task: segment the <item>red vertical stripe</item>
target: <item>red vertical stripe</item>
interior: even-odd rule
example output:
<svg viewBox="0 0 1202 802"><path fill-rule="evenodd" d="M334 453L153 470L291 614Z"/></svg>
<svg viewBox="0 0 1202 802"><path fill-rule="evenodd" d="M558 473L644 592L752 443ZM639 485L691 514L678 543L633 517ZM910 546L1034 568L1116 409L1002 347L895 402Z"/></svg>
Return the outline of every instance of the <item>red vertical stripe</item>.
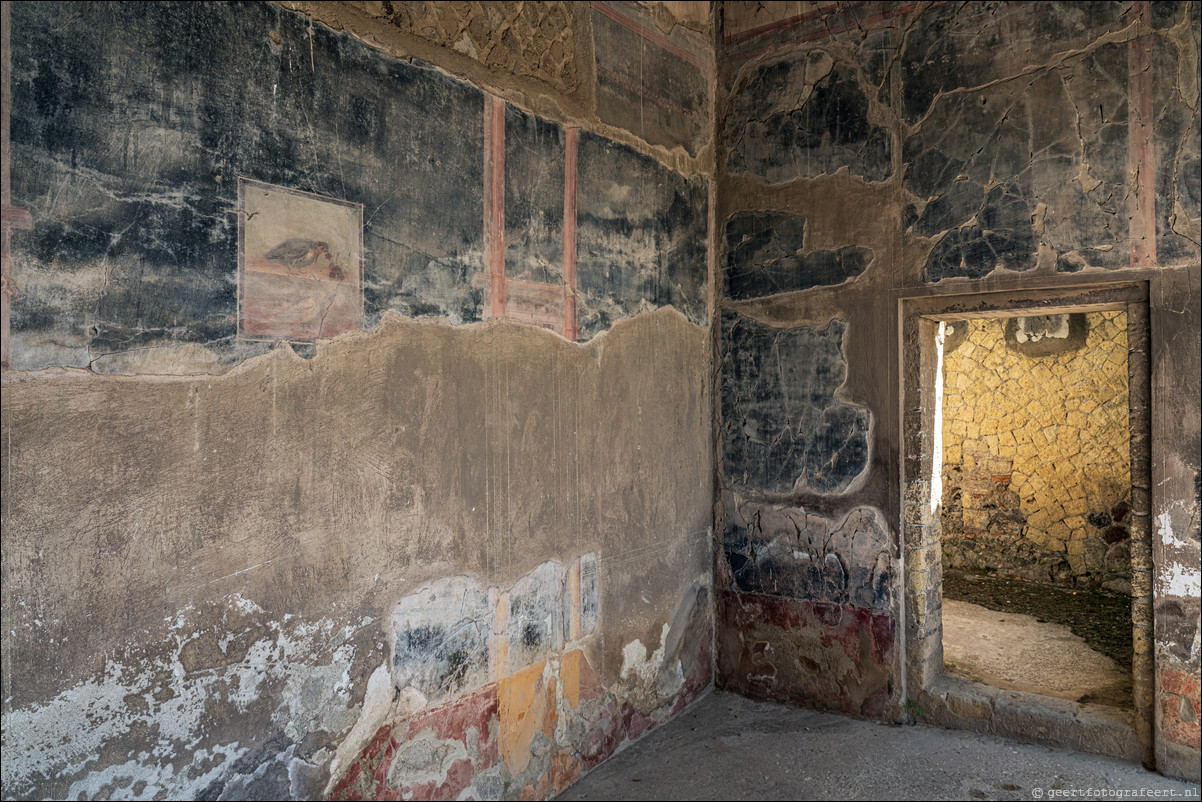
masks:
<svg viewBox="0 0 1202 802"><path fill-rule="evenodd" d="M664 50L693 65L704 73L709 73L710 65L701 57L679 46L665 37L633 20L628 18L621 13L609 7L605 3L594 0L591 4L592 9L600 13L625 28L658 46Z"/></svg>
<svg viewBox="0 0 1202 802"><path fill-rule="evenodd" d="M505 263L505 228L504 209L505 191L504 172L505 150L505 101L486 93L485 98L484 131L484 244L486 265L491 278L489 315L494 318L506 316Z"/></svg>
<svg viewBox="0 0 1202 802"><path fill-rule="evenodd" d="M1129 179L1131 183L1129 197L1131 260L1131 267L1145 267L1156 265L1155 161L1154 157L1152 76L1148 48L1148 36L1141 36L1129 41L1128 52L1129 81L1128 85L1129 133ZM1151 24L1150 2L1143 0L1134 4L1133 9L1141 26Z"/></svg>
<svg viewBox="0 0 1202 802"><path fill-rule="evenodd" d="M575 291L576 287L577 215L576 203L577 197L577 158L579 129L569 127L566 132L563 237L564 322L564 337L575 342L577 338L577 309Z"/></svg>

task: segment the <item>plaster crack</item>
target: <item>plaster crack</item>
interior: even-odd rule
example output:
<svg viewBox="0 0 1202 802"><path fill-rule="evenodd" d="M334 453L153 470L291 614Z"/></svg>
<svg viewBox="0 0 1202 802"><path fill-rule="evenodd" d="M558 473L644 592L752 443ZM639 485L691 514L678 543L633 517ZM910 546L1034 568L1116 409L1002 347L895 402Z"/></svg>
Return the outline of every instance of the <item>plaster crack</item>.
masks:
<svg viewBox="0 0 1202 802"><path fill-rule="evenodd" d="M1100 48L1108 44L1125 42L1143 33L1138 22L1132 22L1123 28L1113 31L1109 31L1080 47L1053 54L1040 64L1028 65L1015 74L997 78L978 84L948 89L940 88L921 118L911 126L906 136L915 136L943 98L976 93L1029 77L1037 78L1051 70L1062 68L1071 59L1090 55Z"/></svg>

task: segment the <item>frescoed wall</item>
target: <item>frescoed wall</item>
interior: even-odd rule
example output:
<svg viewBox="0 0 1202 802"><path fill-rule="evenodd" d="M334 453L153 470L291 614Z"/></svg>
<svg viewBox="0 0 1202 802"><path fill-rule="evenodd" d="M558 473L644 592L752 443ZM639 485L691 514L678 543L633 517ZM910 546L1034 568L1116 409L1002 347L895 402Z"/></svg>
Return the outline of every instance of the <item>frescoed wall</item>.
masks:
<svg viewBox="0 0 1202 802"><path fill-rule="evenodd" d="M239 182L239 298L238 335L247 339L313 341L362 328L362 206L298 192L241 178Z"/></svg>
<svg viewBox="0 0 1202 802"><path fill-rule="evenodd" d="M987 695L958 708L910 677L917 662L939 663L940 555L922 540L938 519L921 482L902 486L932 432L914 430L912 305L939 301L970 317L979 301L1121 285L1145 320L1148 377L1131 410L1149 466L1132 497L1148 554L1131 562L1149 604L1136 661L1156 668L1136 690L1150 714L1139 738L1161 772L1198 777L1200 372L1199 5L1187 3L473 2L4 3L1 523L4 798L547 798L714 687L883 721L914 721L918 708L1026 738L1014 706Z"/></svg>
<svg viewBox="0 0 1202 802"><path fill-rule="evenodd" d="M322 4L318 19L276 3L5 4L5 210L6 369L3 379L3 797L120 798L546 798L704 693L712 681L712 478L707 177L687 150L612 124L594 99L593 14L638 15L636 6L481 5L468 14L470 56L437 40L459 7L434 4ZM611 46L661 59L652 31L637 20L604 32ZM493 41L481 16L505 16L506 36Z"/></svg>
<svg viewBox="0 0 1202 802"><path fill-rule="evenodd" d="M675 305L699 325L706 323L705 181L681 175L619 143L579 131L539 118L420 63L402 62L272 5L194 8L164 4L144 9L116 4L61 19L43 8L16 9L12 69L12 191L36 226L15 243L17 295L12 302L12 365L16 370L68 365L108 373L212 373L264 352L276 336L303 342L377 324L384 312L444 318L461 325L503 315L540 323L539 298L550 296L556 330L576 329L585 340L642 308ZM360 208L345 231L313 232L302 216L322 217L322 202L330 210ZM266 184L296 207L287 212L263 206L268 196L239 189ZM332 237L344 238L341 271L333 271L332 253L311 250ZM265 246L250 264L239 250L240 236ZM290 240L306 251L273 259L266 253ZM565 323L564 296L576 302L578 313ZM299 284L307 267L314 292ZM115 41L105 33L115 27L127 32ZM494 273L511 286L491 288ZM64 54L79 54L67 68ZM331 306L331 293L347 296Z"/></svg>
<svg viewBox="0 0 1202 802"><path fill-rule="evenodd" d="M940 549L927 547L922 533L935 526L921 484L901 486L937 433L911 430L920 412L898 389L913 382L902 310L913 299L943 300L971 319L976 292L992 310L1025 291L1130 282L1148 295L1152 402L1132 408L1131 426L1147 425L1146 435L1121 434L1151 454L1149 516L1130 524L1151 532L1148 557L1127 562L1154 597L1154 636L1138 639L1157 673L1148 675L1146 747L1162 771L1197 777L1199 732L1190 724L1199 669L1198 613L1199 329L1199 8L1189 3L955 3L726 2L718 35L717 215L720 310L721 551L718 563L718 687L871 717L905 719L945 704L909 678L924 654L939 673L938 620L940 605ZM985 694L953 709L939 722L999 731L1014 711ZM1086 559L1082 538L1062 555L1068 574L1083 574L1094 563L1100 582L1124 578L1105 569L1105 548ZM993 424L1002 410L986 401L981 415ZM1076 509L1086 500L1068 497L1061 506Z"/></svg>

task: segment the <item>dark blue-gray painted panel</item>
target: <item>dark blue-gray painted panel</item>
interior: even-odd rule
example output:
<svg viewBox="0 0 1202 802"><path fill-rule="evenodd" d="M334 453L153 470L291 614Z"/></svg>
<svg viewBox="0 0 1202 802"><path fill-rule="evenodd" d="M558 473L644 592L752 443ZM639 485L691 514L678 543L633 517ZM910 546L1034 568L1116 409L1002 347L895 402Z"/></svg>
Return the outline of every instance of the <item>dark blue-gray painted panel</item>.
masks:
<svg viewBox="0 0 1202 802"><path fill-rule="evenodd" d="M728 171L732 173L750 173L774 182L832 174L843 168L870 181L884 181L892 174L891 152L892 140L888 130L869 121L869 99L858 78L857 71L836 63L825 51L814 50L760 66L735 91L727 118Z"/></svg>
<svg viewBox="0 0 1202 802"><path fill-rule="evenodd" d="M577 294L580 338L587 339L609 327L615 319L636 313L642 308L672 305L697 325L706 325L708 303L707 276L708 187L704 177L684 177L625 146L582 131L579 146L578 177L578 205Z"/></svg>
<svg viewBox="0 0 1202 802"><path fill-rule="evenodd" d="M14 366L29 368L52 364L94 365L103 370L104 354L183 344L208 348L218 364L262 351L267 345L236 343L237 179L241 176L365 205L365 323L372 326L386 308L410 315L437 314L459 322L480 319L482 294L469 283L482 251L482 93L422 65L399 61L272 4L84 3L65 16L56 5L31 3L13 7L12 164L14 202L31 210L36 227L12 238L21 292L13 307Z"/></svg>
<svg viewBox="0 0 1202 802"><path fill-rule="evenodd" d="M722 424L725 476L730 483L775 495L803 489L819 493L836 493L846 490L868 465L871 418L869 410L836 400L835 393L845 381L847 368L842 346L845 323L835 320L821 330L808 327L777 330L729 311L722 312Z"/></svg>
<svg viewBox="0 0 1202 802"><path fill-rule="evenodd" d="M726 226L725 286L727 296L736 300L747 300L779 293L840 284L863 273L874 260L873 250L862 246L848 246L832 251L805 252L806 218L785 212L743 212L730 217Z"/></svg>
<svg viewBox="0 0 1202 802"><path fill-rule="evenodd" d="M902 116L917 126L904 144L905 186L915 199L905 223L913 233L935 239L923 276L933 282L956 277L979 278L999 269L1023 271L1033 268L1041 251L1053 258L1058 271L1121 267L1129 263L1127 43L1095 45L1098 37L1127 25L1123 3L1050 3L1018 5L991 3L935 6L916 15L900 51ZM1082 47L1081 56L1058 62L1054 54ZM1024 61L1018 65L996 54L1022 51ZM1046 63L1056 67L1023 73L1023 66Z"/></svg>
<svg viewBox="0 0 1202 802"><path fill-rule="evenodd" d="M505 217L506 273L508 277L544 283L562 284L565 135L562 127L510 106L505 111Z"/></svg>

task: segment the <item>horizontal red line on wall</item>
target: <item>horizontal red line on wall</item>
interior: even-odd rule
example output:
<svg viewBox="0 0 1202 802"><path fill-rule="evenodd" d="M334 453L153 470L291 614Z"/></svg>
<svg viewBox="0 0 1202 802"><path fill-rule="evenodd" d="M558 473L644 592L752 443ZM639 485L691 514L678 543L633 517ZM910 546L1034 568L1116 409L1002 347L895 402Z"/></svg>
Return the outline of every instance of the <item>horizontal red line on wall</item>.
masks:
<svg viewBox="0 0 1202 802"><path fill-rule="evenodd" d="M866 4L865 2L841 3L834 2L824 7L788 18L756 27L739 33L724 37L723 41L725 45L731 45L769 33L791 27L827 13L833 9L837 11L847 10Z"/></svg>
<svg viewBox="0 0 1202 802"><path fill-rule="evenodd" d="M918 3L910 3L872 17L850 22L841 27L812 32L801 36L772 43L756 49L740 53L723 61L724 72L723 77L728 83L733 74L733 70L729 69L732 65L740 65L753 58L774 49L788 45L805 43L846 31L859 26L904 15L915 9Z"/></svg>
<svg viewBox="0 0 1202 802"><path fill-rule="evenodd" d="M628 77L607 68L597 65L597 75L608 79L639 95L648 99L664 108L686 116L693 116L697 113L669 99L662 96L634 80Z"/></svg>
<svg viewBox="0 0 1202 802"><path fill-rule="evenodd" d="M590 4L592 8L626 28L674 55L708 73L710 65L707 61L674 43L637 22L626 17L598 0L593 0Z"/></svg>

